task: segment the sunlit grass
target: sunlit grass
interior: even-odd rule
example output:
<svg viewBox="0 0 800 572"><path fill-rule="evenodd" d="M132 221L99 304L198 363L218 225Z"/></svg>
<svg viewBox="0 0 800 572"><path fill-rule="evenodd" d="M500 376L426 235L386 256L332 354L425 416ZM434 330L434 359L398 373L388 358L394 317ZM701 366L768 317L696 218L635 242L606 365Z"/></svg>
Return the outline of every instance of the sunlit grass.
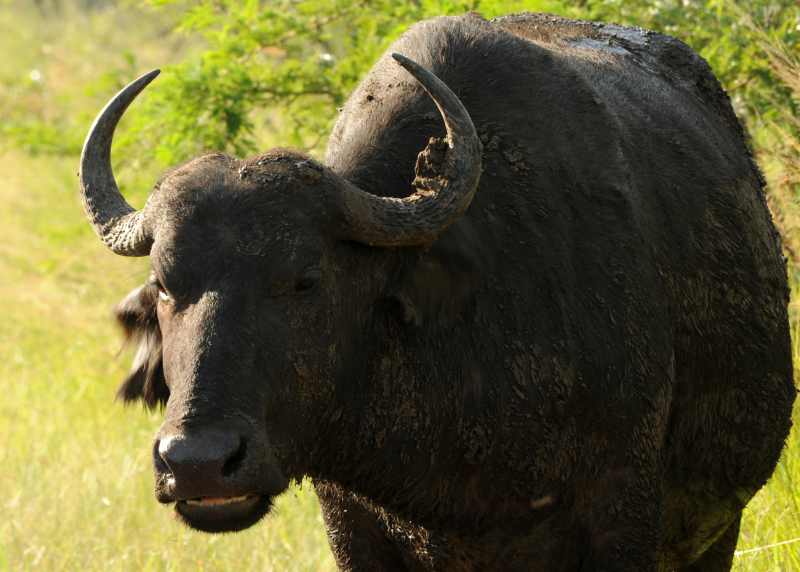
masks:
<svg viewBox="0 0 800 572"><path fill-rule="evenodd" d="M17 152L0 157L0 215L6 239L0 245L0 295L4 301L4 316L0 323L0 476L3 517L0 521L0 569L169 570L201 569L316 570L333 568L315 497L309 486L281 497L275 514L254 528L238 535L209 536L189 531L153 500L150 444L160 416L113 403L114 388L124 374L128 356L118 356L120 338L111 321L110 306L145 277L146 261L121 258L107 252L84 221L75 186L75 159L31 158ZM772 482L748 506L738 547L740 551L800 537L800 443L795 430ZM797 543L739 555L735 569L743 571L800 570ZM796 337L795 360L800 363ZM796 314L792 329L798 333Z"/></svg>
<svg viewBox="0 0 800 572"><path fill-rule="evenodd" d="M795 426L787 444L782 461L768 486L760 492L748 507L738 547L737 570L767 570L800 571L800 428ZM800 209L797 200L800 184L800 118L791 109L782 108L778 110L778 119L771 125L770 140L765 143L759 158L766 168L770 184L768 199L782 234L785 247L793 267L791 274L795 283L790 310L792 325L794 363L796 370L800 365L800 290L798 272L800 268ZM761 48L768 54L772 68L787 88L793 92L796 101L800 102L800 54L791 51L745 17L745 24L757 30ZM800 424L800 404L795 404L795 424Z"/></svg>
<svg viewBox="0 0 800 572"><path fill-rule="evenodd" d="M0 159L0 213L5 239L0 246L0 294L5 303L0 327L0 468L0 508L0 569L89 570L186 570L190 569L315 570L333 569L316 500L310 486L290 491L279 499L275 512L262 524L238 535L209 536L187 530L153 499L150 455L152 438L160 416L113 402L115 386L123 377L128 357L117 357L120 339L110 319L110 306L145 277L145 260L124 259L107 253L83 220L75 186L75 159L58 160L7 154Z"/></svg>
<svg viewBox="0 0 800 572"><path fill-rule="evenodd" d="M775 473L767 486L759 492L746 508L739 538L734 570L743 571L800 571L800 439L796 427L790 436L782 459ZM800 415L796 404L794 419L797 424ZM800 363L800 356L795 350L794 359L796 364ZM795 335L798 328L795 321ZM779 544L787 541L794 541L786 544Z"/></svg>
<svg viewBox="0 0 800 572"><path fill-rule="evenodd" d="M0 215L6 240L0 242L0 296L5 301L0 325L0 467L0 488L4 518L0 520L0 565L16 569L148 570L228 569L234 561L245 569L312 570L333 568L316 502L310 487L283 495L273 516L261 525L238 535L208 536L188 531L153 500L149 441L159 422L159 415L113 403L114 386L123 377L128 358L118 356L120 338L111 321L110 307L145 277L146 262L108 254L85 222L75 188L75 159L30 158L18 152L0 157ZM795 430L772 482L748 506L739 542L740 551L800 537L800 443ZM800 570L800 551L795 543L738 556L736 570ZM800 361L795 335L795 361ZM794 314L793 329L797 335L798 321Z"/></svg>
<svg viewBox="0 0 800 572"><path fill-rule="evenodd" d="M147 260L118 258L104 249L85 222L77 193L77 158L32 157L21 151L0 152L0 297L3 301L0 338L0 570L329 570L334 568L312 488L294 488L280 498L271 516L262 524L240 534L211 536L189 531L154 501L150 458L152 437L160 422L158 414L114 403L114 392L129 363L128 355L119 355L120 337L110 317L113 304L145 278ZM109 93L142 70L173 62L179 47L163 33L171 25L167 14L148 13L123 5L82 12L77 1L43 2L40 14L31 1L0 2L0 53L4 54L0 75L0 112L5 126L11 122L25 127L27 119L45 119L57 127L45 136L14 133L18 144L35 143L32 150L48 152L61 136L74 146L72 128L84 129ZM140 207L155 173L139 172L137 163L122 160L121 181L130 200ZM135 62L124 54L135 50Z"/></svg>

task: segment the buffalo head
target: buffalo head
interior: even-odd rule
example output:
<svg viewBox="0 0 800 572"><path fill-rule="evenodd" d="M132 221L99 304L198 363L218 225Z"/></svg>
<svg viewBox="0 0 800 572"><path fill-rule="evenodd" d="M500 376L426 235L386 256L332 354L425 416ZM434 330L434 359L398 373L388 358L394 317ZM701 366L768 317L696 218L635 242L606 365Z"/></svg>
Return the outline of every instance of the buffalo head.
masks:
<svg viewBox="0 0 800 572"><path fill-rule="evenodd" d="M158 501L174 504L179 515L189 526L208 531L237 530L252 525L268 511L273 497L285 489L290 479L302 477L336 417L329 409L336 383L343 383L341 356L355 351L353 337L369 323L369 307L389 280L381 277L382 254L389 247L428 245L468 207L477 187L481 168L481 146L468 113L453 92L433 74L401 55L392 55L426 90L442 114L448 139L432 140L418 158L416 178L407 198L383 198L379 189L362 189L316 161L297 152L280 149L243 161L221 154L204 155L168 172L155 186L143 210L134 210L120 194L110 164L110 148L115 127L129 104L157 76L157 71L144 75L120 91L99 114L85 142L79 170L83 201L91 224L104 243L118 255L151 257L151 278L122 302L116 312L129 337L139 344L132 371L119 390L121 398L165 405L165 419L155 439L153 450Z"/></svg>

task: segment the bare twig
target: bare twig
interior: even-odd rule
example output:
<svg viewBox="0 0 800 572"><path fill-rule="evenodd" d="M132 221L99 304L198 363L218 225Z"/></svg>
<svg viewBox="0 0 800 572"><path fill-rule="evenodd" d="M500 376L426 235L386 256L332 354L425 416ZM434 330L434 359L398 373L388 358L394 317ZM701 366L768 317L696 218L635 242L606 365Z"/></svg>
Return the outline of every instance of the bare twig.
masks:
<svg viewBox="0 0 800 572"><path fill-rule="evenodd" d="M796 538L771 544L754 548L742 550L738 550L734 552L734 556L737 557L744 555L755 553L770 549L781 546L786 545L792 544L800 542L800 537Z"/></svg>

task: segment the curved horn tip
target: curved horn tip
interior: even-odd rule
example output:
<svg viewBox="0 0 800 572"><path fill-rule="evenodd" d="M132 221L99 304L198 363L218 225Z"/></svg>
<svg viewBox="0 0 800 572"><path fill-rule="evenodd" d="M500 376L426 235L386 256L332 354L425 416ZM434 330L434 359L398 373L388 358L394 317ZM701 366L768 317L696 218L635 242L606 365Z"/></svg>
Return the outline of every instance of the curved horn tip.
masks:
<svg viewBox="0 0 800 572"><path fill-rule="evenodd" d="M116 183L110 161L111 144L116 126L129 105L146 86L161 73L158 68L142 75L121 89L106 105L94 120L83 146L78 173L83 204L90 223L103 242L116 254L128 256L143 256L148 255L153 238L146 231L142 212L134 209L125 201Z"/></svg>
<svg viewBox="0 0 800 572"><path fill-rule="evenodd" d="M398 64L407 69L413 68L415 67L419 67L419 64L399 53L393 52L392 51L391 56Z"/></svg>
<svg viewBox="0 0 800 572"><path fill-rule="evenodd" d="M440 165L435 166L438 173L436 179L446 179L445 185L429 185L430 177L420 177L413 194L405 198L387 198L362 190L355 186L345 187L345 215L348 220L348 238L373 246L418 246L430 244L467 209L477 189L481 173L482 146L471 117L461 101L445 82L429 70L403 55L395 52L390 52L391 57L411 75L428 94L440 112L447 134L446 142L449 149ZM421 158L426 159L427 147L418 157L418 167Z"/></svg>
<svg viewBox="0 0 800 572"><path fill-rule="evenodd" d="M155 79L162 71L158 68L157 68L143 74L131 83L138 83L142 82L145 86Z"/></svg>
<svg viewBox="0 0 800 572"><path fill-rule="evenodd" d="M131 94L134 98L161 73L161 69L157 68L143 74L124 87L117 95L118 96L127 93ZM113 101L117 98L116 96L111 100Z"/></svg>

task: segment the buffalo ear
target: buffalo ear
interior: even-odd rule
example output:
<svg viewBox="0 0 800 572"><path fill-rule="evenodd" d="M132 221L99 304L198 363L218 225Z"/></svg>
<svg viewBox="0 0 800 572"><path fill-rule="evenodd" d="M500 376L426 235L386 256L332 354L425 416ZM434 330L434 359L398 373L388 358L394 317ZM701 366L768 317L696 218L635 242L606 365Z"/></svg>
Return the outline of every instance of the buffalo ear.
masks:
<svg viewBox="0 0 800 572"><path fill-rule="evenodd" d="M169 397L169 391L165 381L163 369L161 334L157 319L156 308L158 296L157 287L149 284L133 290L115 309L115 316L125 335L125 344L139 344L130 373L117 390L117 397L127 403L141 399L148 408L154 408L158 405L164 405Z"/></svg>
<svg viewBox="0 0 800 572"><path fill-rule="evenodd" d="M452 327L475 309L475 294L488 277L493 275L496 258L480 235L474 230L473 223L462 219L453 224L443 236L428 248L418 251L415 257L409 256L404 265L392 279L392 288L386 299L390 313L403 325L417 327Z"/></svg>

